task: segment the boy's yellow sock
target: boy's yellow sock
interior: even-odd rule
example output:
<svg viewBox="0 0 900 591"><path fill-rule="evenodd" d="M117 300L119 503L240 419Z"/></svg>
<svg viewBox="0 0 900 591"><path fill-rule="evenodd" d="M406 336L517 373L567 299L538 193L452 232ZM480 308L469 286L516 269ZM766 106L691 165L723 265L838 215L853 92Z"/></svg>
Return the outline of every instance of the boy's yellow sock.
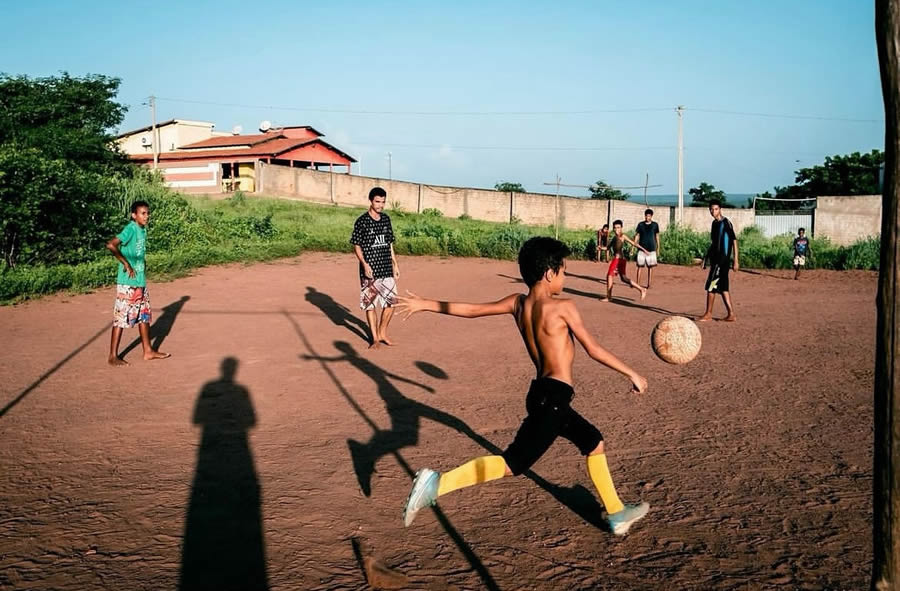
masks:
<svg viewBox="0 0 900 591"><path fill-rule="evenodd" d="M610 514L618 512L624 509L624 505L619 498L616 492L609 470L605 454L596 454L587 456L587 466L589 474L599 493L607 512Z"/></svg>
<svg viewBox="0 0 900 591"><path fill-rule="evenodd" d="M472 460L448 472L441 474L439 484L438 497L461 488L485 482L503 477L506 472L506 463L502 456L484 456Z"/></svg>

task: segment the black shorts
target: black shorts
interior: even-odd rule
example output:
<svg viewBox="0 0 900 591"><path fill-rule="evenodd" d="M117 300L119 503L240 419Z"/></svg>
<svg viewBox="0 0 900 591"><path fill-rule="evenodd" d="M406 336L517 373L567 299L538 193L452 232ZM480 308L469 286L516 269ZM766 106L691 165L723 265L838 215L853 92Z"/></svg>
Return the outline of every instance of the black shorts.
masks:
<svg viewBox="0 0 900 591"><path fill-rule="evenodd" d="M570 385L552 378L540 378L532 382L526 400L527 415L512 442L502 455L513 474L518 475L529 469L549 448L557 437L561 436L573 443L583 455L589 455L604 439L598 429L569 406L575 392Z"/></svg>
<svg viewBox="0 0 900 591"><path fill-rule="evenodd" d="M729 260L724 262L714 263L711 264L708 278L705 286L705 290L710 293L723 293L729 291L729 272L731 264Z"/></svg>

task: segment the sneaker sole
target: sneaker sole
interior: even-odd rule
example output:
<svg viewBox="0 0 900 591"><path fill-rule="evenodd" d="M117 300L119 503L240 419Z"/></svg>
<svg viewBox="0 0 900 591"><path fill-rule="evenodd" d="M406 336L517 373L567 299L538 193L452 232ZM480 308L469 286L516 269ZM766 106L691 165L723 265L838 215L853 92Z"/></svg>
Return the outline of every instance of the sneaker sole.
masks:
<svg viewBox="0 0 900 591"><path fill-rule="evenodd" d="M405 527L409 527L415 518L420 509L411 509L412 505L418 501L424 493L425 485L430 478L437 473L429 469L424 469L417 472L410 492L407 499L403 514Z"/></svg>
<svg viewBox="0 0 900 591"><path fill-rule="evenodd" d="M643 511L628 521L616 525L612 527L612 534L619 536L623 536L627 534L631 527L633 525L648 514L650 507L648 503L643 507Z"/></svg>

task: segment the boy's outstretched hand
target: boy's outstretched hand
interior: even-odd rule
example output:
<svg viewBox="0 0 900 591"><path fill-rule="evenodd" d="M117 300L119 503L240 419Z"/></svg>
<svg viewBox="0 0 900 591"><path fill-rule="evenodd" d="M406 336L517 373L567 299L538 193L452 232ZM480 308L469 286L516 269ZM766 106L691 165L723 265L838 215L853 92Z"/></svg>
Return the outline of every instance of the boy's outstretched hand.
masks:
<svg viewBox="0 0 900 591"><path fill-rule="evenodd" d="M637 393L643 393L647 391L648 387L648 383L647 379L642 376L636 374L631 378L633 383L632 392Z"/></svg>
<svg viewBox="0 0 900 591"><path fill-rule="evenodd" d="M424 310L426 300L420 297L408 290L406 290L406 296L396 296L395 300L396 300L394 307L397 313L405 320L415 313Z"/></svg>

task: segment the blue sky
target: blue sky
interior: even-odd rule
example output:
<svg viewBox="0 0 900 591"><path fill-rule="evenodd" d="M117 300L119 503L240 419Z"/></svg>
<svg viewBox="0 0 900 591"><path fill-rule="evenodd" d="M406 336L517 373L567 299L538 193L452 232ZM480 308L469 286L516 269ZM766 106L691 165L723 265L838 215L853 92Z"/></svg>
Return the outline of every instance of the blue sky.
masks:
<svg viewBox="0 0 900 591"><path fill-rule="evenodd" d="M158 119L183 118L213 121L221 131L240 125L249 133L264 119L283 125L310 124L326 134L325 139L361 160L363 174L387 177L390 150L393 178L428 183L488 187L501 180L518 182L537 192L558 173L566 183L587 185L601 178L613 185L641 185L647 172L658 193L677 192L676 105L684 104L685 191L705 180L730 193L753 193L793 182L796 168L821 163L825 156L883 147L883 112L874 31L873 1L851 0L571 2L305 2L159 1L151 3L93 0L89 3L36 1L0 3L0 20L6 24L0 43L0 72L35 75L102 73L122 78L119 100L130 107L120 131L149 124L150 110L141 104L150 93L158 96ZM710 110L868 120L854 121L768 117L715 113Z"/></svg>

